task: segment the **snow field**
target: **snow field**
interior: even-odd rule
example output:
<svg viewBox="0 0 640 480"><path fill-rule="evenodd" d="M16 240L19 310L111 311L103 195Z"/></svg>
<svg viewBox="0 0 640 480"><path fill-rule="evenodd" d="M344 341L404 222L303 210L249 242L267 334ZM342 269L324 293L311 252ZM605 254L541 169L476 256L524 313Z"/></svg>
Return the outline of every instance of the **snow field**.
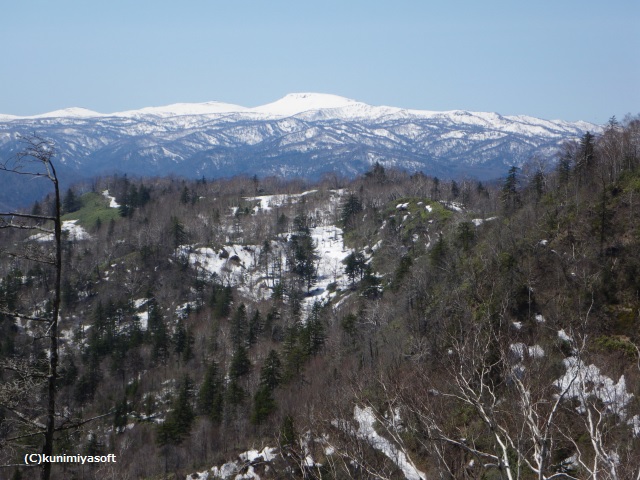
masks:
<svg viewBox="0 0 640 480"><path fill-rule="evenodd" d="M81 226L76 224L78 220L67 220L62 222L62 231L67 233L70 240L87 240L91 238L87 231ZM54 235L47 233L39 233L31 236L27 239L28 241L49 242L54 241Z"/></svg>

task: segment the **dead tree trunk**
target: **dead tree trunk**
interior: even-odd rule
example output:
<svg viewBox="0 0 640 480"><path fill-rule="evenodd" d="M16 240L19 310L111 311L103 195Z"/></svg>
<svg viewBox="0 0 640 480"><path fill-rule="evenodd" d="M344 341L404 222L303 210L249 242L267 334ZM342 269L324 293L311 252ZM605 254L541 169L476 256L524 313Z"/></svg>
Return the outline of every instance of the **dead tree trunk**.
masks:
<svg viewBox="0 0 640 480"><path fill-rule="evenodd" d="M53 188L53 209L50 215L40 215L17 212L0 212L0 229L34 230L53 237L53 252L43 257L33 257L27 253L13 252L13 256L51 265L55 271L53 288L50 299L51 309L41 317L26 314L21 311L1 311L1 313L28 320L42 322L45 326L46 338L48 342L47 350L48 366L46 377L46 411L44 422L34 418L27 422L37 429L28 435L43 435L42 455L51 455L53 451L55 426L58 367L58 324L61 300L62 244L61 203L58 178L52 161L55 151L52 142L34 135L23 139L25 147L16 157L0 165L0 170L9 174L20 175L35 178L43 178L50 182ZM44 462L41 469L41 479L49 480L51 471L51 463ZM20 417L20 412L16 410L15 413ZM53 222L53 229L49 227Z"/></svg>

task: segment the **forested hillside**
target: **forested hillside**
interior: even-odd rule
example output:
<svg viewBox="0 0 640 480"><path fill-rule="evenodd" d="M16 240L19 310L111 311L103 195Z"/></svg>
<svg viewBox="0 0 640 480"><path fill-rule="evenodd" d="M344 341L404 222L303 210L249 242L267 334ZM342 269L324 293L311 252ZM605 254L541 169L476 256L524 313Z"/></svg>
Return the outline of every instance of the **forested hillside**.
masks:
<svg viewBox="0 0 640 480"><path fill-rule="evenodd" d="M640 119L627 119L622 125L612 120L601 134L565 144L554 166L537 161L509 170L500 181L483 183L463 178L453 181L374 166L353 181L330 174L315 183L274 178L205 179L105 177L60 192L60 246L56 246L54 195L49 195L18 216L0 215L0 465L0 478L36 478L41 468L22 466L25 453L42 452L50 407L54 453L116 455L118 463L53 465L50 478L120 479L137 478L498 479L640 479ZM57 250L61 260L58 323L55 281ZM52 377L52 326L59 358ZM6 163L1 175L16 175L16 163ZM55 166L55 150L45 148L45 157Z"/></svg>

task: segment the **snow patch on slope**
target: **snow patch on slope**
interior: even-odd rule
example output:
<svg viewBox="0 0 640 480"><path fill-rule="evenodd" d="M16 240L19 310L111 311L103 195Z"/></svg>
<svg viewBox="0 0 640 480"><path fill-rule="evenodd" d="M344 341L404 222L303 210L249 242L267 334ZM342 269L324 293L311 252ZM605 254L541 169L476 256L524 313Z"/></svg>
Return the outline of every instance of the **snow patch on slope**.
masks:
<svg viewBox="0 0 640 480"><path fill-rule="evenodd" d="M258 266L262 250L262 246L252 245L243 245L231 244L217 250L207 247L192 248L187 246L180 247L182 253L188 257L189 263L204 270L210 275L214 275L224 284L236 286L241 293L249 298L256 300L266 299L271 295L270 280ZM273 244L271 256L281 255L281 262L285 262L283 251L280 244Z"/></svg>
<svg viewBox="0 0 640 480"><path fill-rule="evenodd" d="M359 429L355 432L358 437L365 440L374 448L381 452L395 463L400 469L407 480L422 480L426 479L426 474L420 471L406 454L395 445L385 438L378 434L375 430L374 426L376 419L371 407L360 408L357 404L354 409L354 417L359 425Z"/></svg>
<svg viewBox="0 0 640 480"><path fill-rule="evenodd" d="M618 415L621 419L625 419L627 415L626 409L632 398L633 394L627 392L625 378L623 374L616 383L610 378L602 374L599 368L592 364L587 366L579 359L575 357L568 357L563 360L566 369L565 375L556 381L556 386L562 391L567 389L567 397L576 399L579 403L578 411L582 413L586 411L586 400L590 397L594 397L603 403L607 412Z"/></svg>
<svg viewBox="0 0 640 480"><path fill-rule="evenodd" d="M62 223L61 229L63 233L69 234L68 235L69 240L86 240L91 238L87 231L81 226L76 224L77 220L67 220ZM31 241L46 242L50 242L54 240L54 235L47 233L42 233L30 236L27 240Z"/></svg>
<svg viewBox="0 0 640 480"><path fill-rule="evenodd" d="M260 476L256 473L252 464L259 462L270 462L276 458L276 448L266 447L260 451L256 450L249 450L240 454L238 460L228 462L219 467L215 466L208 471L194 473L187 476L185 480L206 480L221 479L226 480L232 478L235 480L240 480L249 479L260 480ZM246 472L243 474L238 472L246 468Z"/></svg>
<svg viewBox="0 0 640 480"><path fill-rule="evenodd" d="M316 246L319 257L317 265L317 276L314 286L309 295L303 301L303 308L310 308L316 301L321 302L325 302L337 294L328 290L329 285L335 283L336 288L346 288L348 285L348 281L342 261L353 251L344 247L343 232L339 227L331 225L329 226L319 226L311 229L311 236Z"/></svg>
<svg viewBox="0 0 640 480"><path fill-rule="evenodd" d="M103 190L102 195L110 202L109 205L110 208L119 208L120 206L116 201L115 197L109 195L109 190Z"/></svg>
<svg viewBox="0 0 640 480"><path fill-rule="evenodd" d="M311 190L296 194L285 194L267 195L248 197L244 197L244 200L249 201L259 201L259 209L265 211L269 211L273 208L282 206L288 203L296 203L300 198L317 192L317 190Z"/></svg>
<svg viewBox="0 0 640 480"><path fill-rule="evenodd" d="M70 240L85 240L90 238L90 236L82 226L76 224L77 220L68 220L63 222L62 226L62 230L67 232Z"/></svg>

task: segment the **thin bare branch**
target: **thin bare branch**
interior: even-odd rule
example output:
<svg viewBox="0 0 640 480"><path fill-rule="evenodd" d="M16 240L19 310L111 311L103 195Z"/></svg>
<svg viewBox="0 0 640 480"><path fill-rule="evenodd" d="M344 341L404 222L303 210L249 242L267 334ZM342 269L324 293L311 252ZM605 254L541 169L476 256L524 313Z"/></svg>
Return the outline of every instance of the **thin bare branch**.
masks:
<svg viewBox="0 0 640 480"><path fill-rule="evenodd" d="M56 217L49 216L29 214L14 212L0 212L0 217L15 217L33 219L37 220L54 221Z"/></svg>
<svg viewBox="0 0 640 480"><path fill-rule="evenodd" d="M40 322L51 322L52 320L51 318L47 318L43 317L33 316L22 314L18 312L3 310L5 309L0 309L0 314L19 318L23 320L26 320Z"/></svg>
<svg viewBox="0 0 640 480"><path fill-rule="evenodd" d="M4 229L27 230L37 230L49 234L54 234L53 230L48 229L37 225L30 225L11 223L0 223L0 229Z"/></svg>

